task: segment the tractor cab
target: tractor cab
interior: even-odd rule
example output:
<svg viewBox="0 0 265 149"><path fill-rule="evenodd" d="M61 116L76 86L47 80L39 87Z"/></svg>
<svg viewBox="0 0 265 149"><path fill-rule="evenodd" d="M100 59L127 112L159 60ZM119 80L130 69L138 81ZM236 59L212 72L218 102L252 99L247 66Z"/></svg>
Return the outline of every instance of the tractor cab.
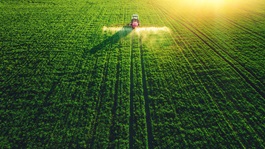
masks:
<svg viewBox="0 0 265 149"><path fill-rule="evenodd" d="M132 27L134 29L139 26L140 26L139 17L137 14L133 14L132 17L131 24L130 24Z"/></svg>

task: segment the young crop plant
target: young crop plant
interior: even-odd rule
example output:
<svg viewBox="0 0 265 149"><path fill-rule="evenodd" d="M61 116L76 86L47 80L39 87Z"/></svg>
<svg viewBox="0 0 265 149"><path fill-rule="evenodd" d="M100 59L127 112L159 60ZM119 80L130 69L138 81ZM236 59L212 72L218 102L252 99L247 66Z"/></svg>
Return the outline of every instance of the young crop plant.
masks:
<svg viewBox="0 0 265 149"><path fill-rule="evenodd" d="M123 0L80 0L74 1L52 0L0 0L0 7L0 142L0 148L122 148L126 149L141 148L157 149L162 148L264 148L265 133L264 117L265 113L264 58L264 10L265 2L261 0L247 0L243 1L235 0L199 0L195 1L167 0L162 1L154 0L137 0L133 1ZM131 18L137 14L140 25L132 26Z"/></svg>

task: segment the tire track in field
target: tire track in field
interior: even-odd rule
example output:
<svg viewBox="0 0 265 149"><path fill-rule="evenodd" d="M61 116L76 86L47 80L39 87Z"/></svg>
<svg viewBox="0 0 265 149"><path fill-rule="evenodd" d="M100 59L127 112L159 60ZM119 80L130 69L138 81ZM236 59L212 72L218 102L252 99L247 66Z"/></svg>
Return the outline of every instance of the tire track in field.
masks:
<svg viewBox="0 0 265 149"><path fill-rule="evenodd" d="M238 64L254 77L258 82L259 86L263 86L262 88L264 87L263 82L262 84L258 76L248 68L249 67L243 66L245 65L241 63L239 59L233 58L232 54L229 54L226 50L222 50L225 49L229 48L232 49L236 49L224 41L219 37L216 37L216 40L220 41L218 45L216 42L212 41L212 43L214 43L219 46L218 48L227 55ZM249 57L248 59L245 55L242 55L242 59L246 60L244 61L249 61ZM209 38L209 36L207 36L207 32L205 32L204 35L206 37L208 37L209 40L211 40L211 38ZM222 27L226 29L230 29L228 27L223 25ZM260 54L256 54L254 55L259 55L261 57L263 56ZM221 45L225 45L228 47L226 48L223 46ZM208 32L208 35L211 34L212 33Z"/></svg>
<svg viewBox="0 0 265 149"><path fill-rule="evenodd" d="M225 51L223 47L216 43L206 35L200 31L193 25L190 23L186 23L189 25L187 25L176 19L170 15L168 13L166 10L162 10L166 15L167 13L169 17L173 20L174 20L183 26L191 32L197 37L204 43L221 58L232 67L235 71L236 72L259 94L263 97L263 99L265 98L265 94L263 90L262 91L263 85L259 82L258 81L258 85L262 87L259 87L248 78L250 77L248 77L242 73L242 71L237 67L229 60L222 54L213 46L210 44L211 43L216 46L223 52L231 59L233 60L242 67L249 73L257 80L258 80L252 72L248 70L243 66L235 60L228 54ZM210 43L206 41L210 41ZM187 26L190 25L191 27ZM208 39L206 40L204 38ZM194 30L191 29L193 28ZM161 11L161 8L160 9Z"/></svg>
<svg viewBox="0 0 265 149"><path fill-rule="evenodd" d="M179 142L177 143L184 141L184 139L180 137L179 125L181 122L176 112L178 108L175 106L174 99L168 98L165 104L167 104L169 109L172 109L171 113L166 113L170 115L170 119L164 118L159 118L155 116L157 112L164 112L157 109L156 105L162 104L154 101L150 100L149 95L153 94L152 90L152 83L148 85L148 81L150 83L146 78L150 75L152 76L149 71L146 71L146 69L151 69L144 64L149 58L155 64L156 68L156 72L159 72L160 74L159 80L154 81L156 85L156 83L160 85L159 89L161 88L164 94L163 86L165 87L172 82L169 81L170 79L175 80L174 83L179 81L174 77L169 76L168 74L176 71L171 69L176 67L172 65L167 65L168 67L163 66L161 67L159 63L162 58L157 52L155 48L148 48L148 58L144 56L146 49L143 45L140 35L140 49L141 59L142 73L142 77L145 78L145 81L143 79L143 93L148 93L146 99L144 96L145 102L148 102L148 107L149 108L145 107L147 131L148 148L159 148L159 146L165 145L171 148L179 148L178 143L170 144L170 142ZM170 134L170 141L161 141L165 134L160 132L154 131L159 129L164 126L158 126L155 124L164 123L165 121L173 123L176 122L178 126L172 126L169 128L165 128L169 131L176 130ZM161 19L161 16L157 12L151 14L155 16L148 19L153 23L158 22L166 26L165 21ZM166 97L171 97L171 90L167 90L168 96ZM158 8L153 6L153 3L151 3L152 9L155 10ZM166 39L162 40L168 42L170 38L167 37ZM151 87L149 90L144 86L149 86ZM168 51L164 51L165 53L170 52ZM150 56L151 52L154 55ZM151 110L150 113L149 106ZM149 117L148 119L148 115L150 115ZM147 126L150 125L150 127Z"/></svg>
<svg viewBox="0 0 265 149"><path fill-rule="evenodd" d="M261 84L259 80L256 76L256 75L252 73L249 69L246 68L240 63L236 60L231 57L225 50L222 50L226 48L224 48L220 45L216 43L206 35L197 29L196 27L189 23L189 25L193 27L196 31L196 32L194 31L189 27L185 24L183 23L179 23L181 24L196 36L212 50L221 58L233 68L241 77L242 78L258 93L264 98L265 98L265 94L263 90L262 91L263 85L264 84ZM231 59L233 60L247 72L253 76L257 81L258 79L258 86L254 83L244 74L242 72L239 68L235 66L235 64L229 60L214 47L210 44L211 43L217 47L223 52ZM206 38L207 40L203 39ZM210 43L209 42L207 41L210 41ZM261 87L258 87L259 86Z"/></svg>
<svg viewBox="0 0 265 149"><path fill-rule="evenodd" d="M209 46L210 44L209 43L213 43L212 44L218 47L218 49L225 53L230 59L234 61L242 68L246 70L245 72L249 73L256 81L254 83L245 75L241 72L239 68L237 68L235 69L236 66L226 58L224 57L226 56L221 56L223 59L227 59L225 61L237 72L241 75L244 80L247 80L247 82L251 82L251 86L256 90L258 90L257 92L262 95L263 99L264 97L264 91L261 91L263 90L258 88L264 88L264 86L258 78L256 74L253 73L250 69L246 67L241 63L237 60L232 57L231 54L228 53L223 46L215 42L211 39L205 34L198 29L192 24L188 22L186 23L189 25L194 29L196 30L196 32L192 31L193 30L180 21L179 21L171 16L172 19L178 22L193 33L193 34L197 36L197 37L201 35L205 38L210 41L208 44L208 42L206 40L201 37L198 38L200 39ZM259 38L262 40L264 40L264 36L261 34L243 26L235 22L230 19L223 17L224 19L228 21L233 21L229 23L232 24L251 34L255 37ZM216 53L220 56L220 55L223 55L215 49L212 45L210 48ZM259 87L253 87L254 86L252 85L257 86ZM186 21L183 19L182 19L182 20ZM223 16L218 16L221 17ZM255 84L256 82L256 85Z"/></svg>
<svg viewBox="0 0 265 149"><path fill-rule="evenodd" d="M206 71L207 75L207 76L213 83L216 89L220 92L223 97L225 97L225 96L222 90L219 90L219 88L217 84L216 84L214 80L211 76L212 75L208 75L208 72L206 70L208 69L204 62L200 59L197 59L195 55L198 55L195 53L194 55L194 51L193 53L190 49L188 49L190 52L193 58L200 64L203 64L199 66L204 70L205 73ZM253 128L252 125L249 124L245 127L248 127L249 134L253 132L255 132L255 134L259 136L257 139L260 144L261 140L260 142L261 139L259 138L263 138L260 136L262 136L257 129ZM246 121L240 114L239 116L242 120L243 121L246 123L248 123L248 121ZM235 108L235 109L239 109L237 110L241 111L240 108L236 108L237 106L238 105L233 105ZM253 137L256 138L256 137L257 136ZM227 110L229 110L228 108Z"/></svg>
<svg viewBox="0 0 265 149"><path fill-rule="evenodd" d="M208 75L208 72L206 71L207 69L207 65L206 67L204 63L201 59L197 59L195 55L198 55L195 53L194 55L194 51L193 53L190 49L187 50L189 50L191 54L194 59L195 60L196 60L198 64L204 64L199 66L204 70L204 73L205 71ZM258 130L252 127L252 125L248 124L247 127L249 128L247 128L250 134L251 133L256 132L254 133L260 137L260 138L257 138L258 142L261 142L260 139L261 138L262 134L260 134ZM206 76L210 78L208 79L212 80L210 81L213 82L214 86L216 89L217 90L220 92L223 97L225 97L225 96L222 90L220 90L220 89L216 83L215 82L213 78L209 75ZM249 122L247 121L246 121L240 114L239 116L245 123L246 124ZM237 108L240 112L241 110ZM234 105L235 107L237 106L235 105ZM181 41L184 42L186 41ZM181 38L180 40L182 40Z"/></svg>
<svg viewBox="0 0 265 149"><path fill-rule="evenodd" d="M264 18L265 16L265 14L253 11L254 10L248 10L244 8L241 8L241 10L242 10L249 13L254 14L256 15Z"/></svg>
<svg viewBox="0 0 265 149"><path fill-rule="evenodd" d="M114 131L117 130L116 125L116 121L118 118L116 114L117 110L118 101L119 87L120 80L121 66L121 61L122 57L121 54L121 50L119 47L119 53L117 58L116 73L115 92L114 90L114 104L112 108L112 119L109 136L110 144L109 148L115 148L115 143L114 141L116 140L116 136L119 135Z"/></svg>
<svg viewBox="0 0 265 149"><path fill-rule="evenodd" d="M260 142L261 142L260 139L261 138L259 133L255 132L257 131L259 131L250 126L251 131L253 131L257 134L260 138L259 138L256 139ZM231 125L227 119L226 121L226 117L225 119L223 112L219 110L221 112L222 114L222 116L225 120L231 129L234 131L232 126ZM197 34L188 28L183 25L183 26L189 30L194 34L196 34L196 36L202 40L201 38L197 36ZM241 145L244 147L244 146L239 138L238 138ZM219 107L217 103L215 103L216 107L219 109ZM205 87L204 85L204 87L205 89L208 94L210 95L208 91ZM205 41L203 41L205 44L209 46L207 42ZM197 73L193 70L195 69L192 69L196 75L197 77ZM170 16L173 20L175 19ZM174 28L175 28L173 25L171 26ZM162 10L164 12L167 14L166 12ZM200 79L198 78L200 81L202 83ZM212 102L213 100L211 96ZM184 24L182 23L181 23L179 24ZM219 53L218 56L220 56ZM215 86L216 86L216 85L214 82ZM196 59L194 56L193 57ZM175 30L177 30L176 28ZM211 46L210 48L212 48Z"/></svg>
<svg viewBox="0 0 265 149"><path fill-rule="evenodd" d="M134 94L133 87L134 89L133 74L133 46L134 34L133 33L131 39L131 43L130 62L131 60L130 65L130 111L129 128L129 148L132 149L133 149L134 141L135 132L133 128L134 122L134 117L133 102L134 102L133 99Z"/></svg>
<svg viewBox="0 0 265 149"><path fill-rule="evenodd" d="M147 85L145 68L144 64L143 51L142 46L143 46L142 42L142 38L140 36L140 56L141 62L142 76L143 90L145 105L146 121L147 130L148 146L149 149L153 149L153 142L154 138L152 132L152 125L150 113L150 107L149 109L150 102L148 96L148 92Z"/></svg>
<svg viewBox="0 0 265 149"><path fill-rule="evenodd" d="M264 35L260 33L250 29L250 28L245 27L234 21L226 17L218 16L220 17L227 21L229 23L248 33L253 35L254 36L258 38L262 41L264 41L265 40L265 36Z"/></svg>
<svg viewBox="0 0 265 149"><path fill-rule="evenodd" d="M218 43L213 41L208 35L207 37L207 33L204 33L199 30L193 25L190 23L188 23L188 24L193 27L192 28L196 29L197 32L201 32L199 33L201 34L206 38L211 41L211 43L217 46L219 50L220 50L226 54L231 59L234 61L249 73L253 77L258 81L255 82L259 85L257 86L261 86L261 88L264 88L263 82L262 84L261 82L257 75L254 73L248 68L238 60L234 58L233 57L230 53L225 50L222 49L227 49L221 44L223 44L230 48L234 48L229 46L231 45L229 45L225 42L221 40L219 41L222 42L218 44ZM244 56L241 57L243 58L247 61L249 60ZM226 28L228 27L223 25L221 26L228 29L230 28ZM256 36L254 35L254 37L258 37ZM263 55L258 54L261 56ZM209 31L208 34L210 34ZM197 16L192 16L195 17ZM226 19L225 17L224 19ZM220 39L219 37L218 39Z"/></svg>
<svg viewBox="0 0 265 149"><path fill-rule="evenodd" d="M249 120L249 118L245 118L240 115L239 114L240 119L248 126L246 126L248 131L249 131L249 134L253 133L254 131L255 135L260 136L258 137L257 138L257 139L259 143L261 142L262 134L260 134L260 132L249 124L248 125L249 121L244 120L246 119ZM201 59L197 59L196 57L200 56L196 54L196 51L195 53L193 52L189 49L188 49L190 52L193 58L197 61L200 66L204 71L205 72L208 74L208 72L206 71L208 68ZM220 92L223 97L225 97L225 96L222 90L220 90L220 89L216 83L211 75L207 75L207 76L211 81L212 82L213 82L215 89L218 90L219 94ZM233 107L239 111L243 111L239 109L241 108L239 107L238 107L233 101ZM263 148L265 147L261 144ZM248 102L248 103L252 105L252 104ZM225 108L228 110L230 109ZM257 136L253 137L256 138L256 137ZM184 42L183 40L182 42Z"/></svg>
<svg viewBox="0 0 265 149"><path fill-rule="evenodd" d="M192 71L198 79L197 79L200 83L207 94L212 102L213 102L218 111L219 111L222 118L226 123L228 126L233 132L233 134L234 136L242 147L245 148L244 144L242 142L237 136L232 126L229 121L228 121L224 115L224 113L220 110L219 105L215 102L213 98L207 89L205 85L203 85L202 81L198 76L196 72L191 64L183 52L181 52L184 58L188 63L191 68ZM156 7L162 12L164 12L164 14L168 14L166 10L163 10L160 6ZM170 23L172 27L176 31L177 29ZM169 15L168 15L171 19L175 20L174 18ZM177 44L175 40L176 46ZM172 37L174 40L173 36Z"/></svg>
<svg viewBox="0 0 265 149"><path fill-rule="evenodd" d="M233 52L239 51L238 49L229 43L227 43L224 39L223 41L222 36L211 36L214 38L218 41L219 41L219 45L226 45L222 47L226 47L226 49L230 49L234 51ZM234 59L232 54L229 54L229 52L225 50L222 51L225 52L227 54L236 61L243 67L245 67L244 64L241 63L239 59L238 61L235 57ZM218 23L222 28L223 29L227 30L232 29L228 27L219 22ZM244 54L240 56L243 58L241 59L244 59L246 61L254 61L252 60L248 57L247 58ZM256 54L252 56L263 57L264 56L260 53L255 53ZM257 74L254 73L249 70L252 74L254 76L257 78L258 78ZM210 32L206 32L205 30L205 34L211 35L210 34L212 33ZM259 41L256 41L254 42L258 42L261 44ZM257 64L261 67L263 67L259 64ZM253 38L252 37L252 41L254 41ZM244 69L248 69L247 67ZM211 37L210 35L209 37ZM251 56L253 55L249 55Z"/></svg>
<svg viewBox="0 0 265 149"><path fill-rule="evenodd" d="M252 22L250 23L259 24L263 23L264 22L258 19L263 18L265 17L265 15L262 16L262 14L251 10L241 9L239 9L243 12L244 11L248 13L247 15L244 15L244 18L246 18L250 21ZM247 21L246 19L245 21ZM259 20L256 20L257 19Z"/></svg>
<svg viewBox="0 0 265 149"><path fill-rule="evenodd" d="M101 82L100 89L97 96L99 98L96 98L96 105L95 112L96 110L95 116L94 123L93 121L92 128L93 128L91 132L91 136L92 136L90 143L90 147L92 147L92 149L95 143L97 129L99 117L101 113L101 110L104 98L104 91L106 90L106 86L105 84L107 80L109 63L110 56L110 52L109 51L106 55L106 60L103 72L101 73L103 73Z"/></svg>
<svg viewBox="0 0 265 149"><path fill-rule="evenodd" d="M120 78L121 78L122 68L122 50L120 46L117 46L118 50L117 58L116 71L116 77L114 93L114 103L112 109L112 118L109 135L109 144L108 148L115 148L119 147L120 143L121 142L115 143L115 140L119 140L120 137L116 137L119 135L120 131L120 127L118 122L119 116L117 116L118 106L122 105L117 102L120 102L122 99L119 98L119 94L121 93L121 84L122 82ZM124 8L123 16L124 20L123 19L124 25L127 20L126 19L125 13L126 15L126 9ZM121 37L125 37L124 35L128 35L127 31L125 31L126 33L118 31L119 35L120 33L125 34ZM122 47L122 43L120 43L121 45ZM129 33L131 32L130 30Z"/></svg>

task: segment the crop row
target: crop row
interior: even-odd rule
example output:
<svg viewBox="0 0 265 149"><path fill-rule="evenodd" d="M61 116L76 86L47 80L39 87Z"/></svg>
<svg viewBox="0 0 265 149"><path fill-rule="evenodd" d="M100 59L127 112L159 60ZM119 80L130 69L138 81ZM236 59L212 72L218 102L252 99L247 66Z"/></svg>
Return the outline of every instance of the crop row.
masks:
<svg viewBox="0 0 265 149"><path fill-rule="evenodd" d="M177 47L176 51L182 51L180 52L176 52L176 54L181 54L184 59L184 63L180 63L181 58L177 58L179 62L170 61L177 64L173 67L178 67L186 63L186 68L184 67L175 70L179 72L181 76L181 70L188 71L184 77L179 77L178 81L181 81L181 79L186 79L182 81L185 82L191 79L191 82L186 85L184 84L180 85L183 87L193 85L195 86L187 88L189 91L185 98L189 100L192 99L194 100L199 99L199 107L201 108L205 106L209 108L208 112L209 112L215 109L219 114L220 120L224 121L225 126L221 127L221 129L227 128L231 129L231 136L236 138L232 140L237 140L239 145L246 145L247 141L243 138L239 138L236 134L242 131L242 135L253 136L253 138L248 138L256 142L261 145L262 134L259 133L263 128L262 124L258 122L253 122L251 119L242 121L242 124L238 125L238 123L233 120L236 117L240 117L237 119L244 119L243 114L237 115L234 112L232 117L230 114L234 111L229 112L230 111L227 107L228 102L232 106L231 110L237 110L241 111L243 108L238 105L244 106L241 102L246 103L250 109L245 112L242 111L242 113L247 113L251 112L252 105L259 106L260 102L259 100L251 101L248 100L249 96L245 98L241 96L241 90L232 89L238 87L240 83L242 85L241 89L245 88L244 92L246 91L250 94L254 94L254 99L257 95L253 90L249 88L247 84L241 82L239 83L237 74L233 74L233 68L226 64L226 62L220 59L219 55L209 49L208 45L211 41L207 40L205 45L201 40L195 36L194 28L192 28L192 31L185 27L188 23L177 25L175 20L171 17L172 20L167 20L172 24L173 32L175 32L176 38L175 42ZM165 13L163 18L167 18L168 13ZM194 99L192 98L192 94L197 95ZM248 135L244 132L247 127ZM244 100L236 101L239 99L237 98L246 99ZM237 144L236 142L230 142L230 144ZM219 79L223 76L225 77L221 80ZM160 13L164 13L163 9ZM231 85L231 89L227 88ZM185 119L181 119L182 123ZM248 127L252 125L256 127ZM254 129L258 126L257 130ZM166 7L170 9L170 6ZM231 120L233 122L228 122ZM191 75L189 76L189 72ZM183 95L183 91L181 94ZM248 95L243 93L244 95Z"/></svg>
<svg viewBox="0 0 265 149"><path fill-rule="evenodd" d="M180 13L169 0L165 1L139 1L132 3L125 1L105 1L89 2L82 0L75 2L57 0L52 2L34 1L21 1L20 6L14 3L0 2L0 15L5 23L1 22L0 35L1 60L0 73L0 97L1 139L0 143L5 148L15 148L19 147L28 148L52 147L59 148L199 148L211 147L234 148L264 148L264 106L263 54L263 39L262 24L257 28L252 28L256 23L250 22L253 15L255 21L262 21L262 16L255 13L247 17L247 22L240 15L230 16L225 14L212 17L194 14L187 11ZM123 26L129 23L133 13L139 13L142 27L169 27L171 32L156 31L132 30ZM121 30L111 31L111 27L121 27ZM240 14L246 11L240 9ZM104 25L108 30L102 30Z"/></svg>

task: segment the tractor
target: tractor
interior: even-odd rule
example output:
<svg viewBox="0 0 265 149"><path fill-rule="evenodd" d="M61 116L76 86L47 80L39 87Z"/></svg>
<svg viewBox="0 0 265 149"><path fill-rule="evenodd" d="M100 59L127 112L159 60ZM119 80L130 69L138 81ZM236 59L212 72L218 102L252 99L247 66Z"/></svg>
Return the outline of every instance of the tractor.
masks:
<svg viewBox="0 0 265 149"><path fill-rule="evenodd" d="M130 25L132 28L133 29L134 29L139 26L140 26L139 16L137 14L133 14L132 17Z"/></svg>

